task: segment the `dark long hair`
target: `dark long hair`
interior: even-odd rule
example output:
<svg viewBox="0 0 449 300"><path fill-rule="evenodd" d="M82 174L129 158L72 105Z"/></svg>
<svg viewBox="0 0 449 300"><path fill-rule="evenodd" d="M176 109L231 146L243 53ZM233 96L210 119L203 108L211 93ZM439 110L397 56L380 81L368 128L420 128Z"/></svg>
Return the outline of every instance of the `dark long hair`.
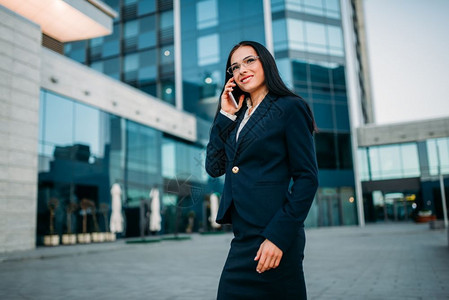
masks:
<svg viewBox="0 0 449 300"><path fill-rule="evenodd" d="M253 48L257 54L262 65L265 77L265 82L269 92L270 93L277 96L291 96L299 98L301 102L304 101L309 111L313 124L313 132L318 132L317 127L310 107L304 99L293 92L287 87L281 78L274 58L266 48L266 47L259 43L254 41L241 41L232 48L229 54L226 65L225 74L225 79L222 91L220 95L223 93L225 85L232 76L226 70L231 66L231 57L238 48L245 46L249 46ZM248 93L244 92L236 85L233 92L234 97L238 101L239 97L244 93L245 97L249 97ZM216 115L218 114L221 108L221 98L219 98Z"/></svg>

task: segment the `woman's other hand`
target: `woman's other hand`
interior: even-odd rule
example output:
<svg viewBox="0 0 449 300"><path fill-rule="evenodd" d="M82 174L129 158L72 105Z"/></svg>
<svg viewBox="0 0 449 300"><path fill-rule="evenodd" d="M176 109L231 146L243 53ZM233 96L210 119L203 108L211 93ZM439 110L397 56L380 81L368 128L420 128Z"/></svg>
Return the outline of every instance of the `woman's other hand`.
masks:
<svg viewBox="0 0 449 300"><path fill-rule="evenodd" d="M237 112L239 111L242 106L244 98L244 94L243 96L242 94L238 100L238 107L236 108L230 96L229 97L229 92L233 92L233 87L237 86L236 85L232 76L228 81L226 85L222 95L221 96L221 109L222 109L226 112L233 115Z"/></svg>
<svg viewBox="0 0 449 300"><path fill-rule="evenodd" d="M283 251L279 248L273 243L267 239L261 244L256 256L254 260L259 262L256 268L257 273L262 273L268 270L273 269L279 266L281 259L283 255Z"/></svg>

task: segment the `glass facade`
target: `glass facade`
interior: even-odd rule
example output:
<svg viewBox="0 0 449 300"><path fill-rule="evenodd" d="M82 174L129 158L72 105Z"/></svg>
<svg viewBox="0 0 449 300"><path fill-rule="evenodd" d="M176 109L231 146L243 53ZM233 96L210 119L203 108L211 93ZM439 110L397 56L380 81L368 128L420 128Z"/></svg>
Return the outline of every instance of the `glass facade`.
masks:
<svg viewBox="0 0 449 300"><path fill-rule="evenodd" d="M224 81L226 60L229 52L234 45L243 40L254 40L263 44L265 43L263 11L263 1L229 1L207 0L205 1L181 1L181 33L182 55L183 99L183 106L185 110L192 113L205 120L211 121L215 114L218 101Z"/></svg>
<svg viewBox="0 0 449 300"><path fill-rule="evenodd" d="M436 175L441 174L449 174L449 138L441 138L437 139L426 140L426 143L428 155L429 171L431 175Z"/></svg>
<svg viewBox="0 0 449 300"><path fill-rule="evenodd" d="M319 130L315 137L318 162L320 170L320 189L307 222L311 226L327 226L341 224L355 224L354 177L353 170L345 68L345 56L339 0L271 0L274 53L281 75L289 87L306 100L312 108ZM198 151L207 144L210 125L215 114L225 75L225 66L228 53L235 44L243 40L252 40L266 44L263 1L182 0L180 4L180 21L182 92L183 109L197 116ZM105 2L120 13L114 23L114 33L110 36L79 43L66 44L67 55L105 74L128 83L171 104L175 104L174 65L174 22L173 3L169 0L110 0ZM183 147L193 147L184 141L162 137L158 147L162 147L161 176L167 181L174 174L194 175L201 182L206 182L220 190L220 180L213 181L196 162L196 158ZM139 165L130 158L124 158L125 167ZM171 159L164 159L164 155L169 155ZM175 169L175 163L183 166ZM134 178L132 174L125 173L130 178Z"/></svg>
<svg viewBox="0 0 449 300"><path fill-rule="evenodd" d="M408 143L406 144L400 144L379 146L375 146L366 148L362 148L358 150L358 154L360 165L361 181L380 180L416 177L420 177L420 165L418 155L418 149L416 143Z"/></svg>
<svg viewBox="0 0 449 300"><path fill-rule="evenodd" d="M125 82L174 106L175 103L174 70L174 34L173 5L172 1L154 0L139 1L135 0L105 0L104 2L120 14L114 21L113 34L81 42L67 43L65 47L65 54L73 59L90 66L96 70L114 78Z"/></svg>
<svg viewBox="0 0 449 300"><path fill-rule="evenodd" d="M310 226L324 226L356 224L356 202L354 198L354 181L347 93L346 92L345 56L339 0L271 0L273 36L275 56L281 75L289 87L306 100L312 108L319 131L315 136L318 165L320 169L320 186L306 223Z"/></svg>
<svg viewBox="0 0 449 300"><path fill-rule="evenodd" d="M364 147L358 148L359 169L364 193L365 213L367 221L408 220L417 217L420 211L430 213L440 219L444 218L441 197L441 192L439 178L440 170L443 175L449 174L449 137L416 142L387 145ZM443 179L444 185L447 186L448 179Z"/></svg>
<svg viewBox="0 0 449 300"><path fill-rule="evenodd" d="M109 220L111 201L110 191L112 184L117 182L121 185L124 211L127 221L126 236L134 236L139 234L139 209L141 200L148 201L151 188L158 187L161 192L163 207L163 233L175 232L176 214L181 219L177 221L179 232L185 231L187 215L192 212L196 214L194 230L198 230L199 226L203 226L203 202L205 195L212 190L204 169L204 157L202 147L184 142L151 128L102 111L42 89L40 103L39 153L38 224L37 235L41 236L48 233L50 211L48 207L49 200L57 202L53 224L57 234L67 233L67 216L69 207L77 207L71 214L73 232L81 232L82 217L85 212L88 216L88 232L98 230L105 231L105 220ZM78 206L83 199L92 200L97 210L83 211ZM106 209L106 215L100 213L100 209Z"/></svg>

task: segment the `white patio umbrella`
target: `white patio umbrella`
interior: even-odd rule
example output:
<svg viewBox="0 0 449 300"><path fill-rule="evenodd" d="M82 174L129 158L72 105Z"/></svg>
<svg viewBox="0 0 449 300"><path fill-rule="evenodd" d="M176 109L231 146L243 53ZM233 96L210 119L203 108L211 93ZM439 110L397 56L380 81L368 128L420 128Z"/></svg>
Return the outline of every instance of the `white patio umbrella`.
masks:
<svg viewBox="0 0 449 300"><path fill-rule="evenodd" d="M157 232L161 230L161 222L160 203L159 190L156 188L152 188L151 193L150 191L151 204L150 225L149 224L150 231L155 232Z"/></svg>
<svg viewBox="0 0 449 300"><path fill-rule="evenodd" d="M212 228L220 228L221 225L215 222L217 216L219 204L218 203L218 195L217 197L216 193L212 193L210 197L210 211L211 213L209 219Z"/></svg>
<svg viewBox="0 0 449 300"><path fill-rule="evenodd" d="M111 191L112 203L112 212L110 220L110 231L114 233L119 233L123 232L123 220L122 211L121 190L120 186L117 182L112 185Z"/></svg>

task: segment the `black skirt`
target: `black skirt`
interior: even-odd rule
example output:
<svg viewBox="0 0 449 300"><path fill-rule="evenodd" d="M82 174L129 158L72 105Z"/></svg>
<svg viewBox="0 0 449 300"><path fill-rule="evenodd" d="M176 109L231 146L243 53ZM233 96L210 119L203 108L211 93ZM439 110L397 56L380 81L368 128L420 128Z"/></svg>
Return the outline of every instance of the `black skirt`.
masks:
<svg viewBox="0 0 449 300"><path fill-rule="evenodd" d="M307 297L302 265L304 256L305 236L303 227L299 232L297 236L288 250L284 253L279 266L275 269L268 270L260 274L255 270L258 263L254 259L260 246L265 239L264 237L260 235L264 228L256 226L247 222L240 217L236 210L234 205L231 205L230 211L232 220L234 235L226 262L221 275L218 291L217 300L243 300L256 299L260 300L265 299L286 299L305 300Z"/></svg>

